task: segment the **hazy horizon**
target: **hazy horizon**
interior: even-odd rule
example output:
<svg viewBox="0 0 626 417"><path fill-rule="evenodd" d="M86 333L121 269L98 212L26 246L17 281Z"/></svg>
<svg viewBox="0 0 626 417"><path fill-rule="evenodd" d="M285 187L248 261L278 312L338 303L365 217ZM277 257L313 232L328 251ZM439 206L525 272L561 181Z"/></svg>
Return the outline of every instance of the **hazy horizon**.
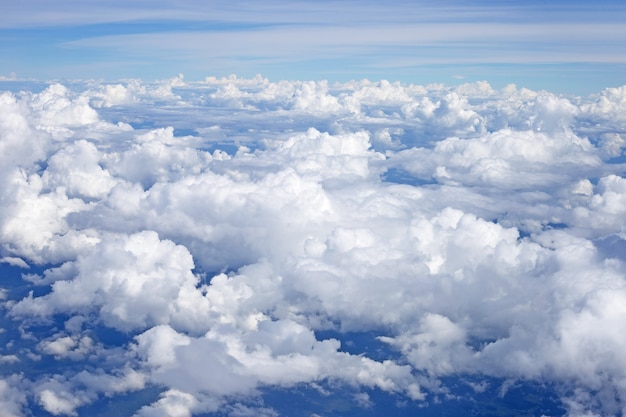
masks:
<svg viewBox="0 0 626 417"><path fill-rule="evenodd" d="M226 76L233 74L247 78L260 74L275 82L282 80L303 80L339 82L364 79L419 84L443 83L448 85L485 80L499 89L510 83L530 89L582 95L626 84L626 29L623 23L626 16L626 5L617 1L530 2L478 1L410 2L399 0L382 3L367 1L288 2L275 0L261 3L213 1L209 2L160 0L152 2L92 1L88 3L68 0L53 3L39 0L27 0L6 5L0 20L0 54L1 76L43 80L102 79L109 82L132 78L152 81L184 74L188 80L201 81L207 76Z"/></svg>

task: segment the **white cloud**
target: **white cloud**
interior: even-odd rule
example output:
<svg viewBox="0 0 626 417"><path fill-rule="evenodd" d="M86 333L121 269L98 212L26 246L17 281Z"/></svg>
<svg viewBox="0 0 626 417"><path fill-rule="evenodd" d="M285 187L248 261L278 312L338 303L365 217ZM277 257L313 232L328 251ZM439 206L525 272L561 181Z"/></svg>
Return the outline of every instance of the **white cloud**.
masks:
<svg viewBox="0 0 626 417"><path fill-rule="evenodd" d="M2 174L5 175L16 165L29 165L45 157L46 147L46 135L34 129L33 124L35 123L32 119L23 101L19 101L11 92L3 92L0 96L0 105L2 109L0 119L0 123L2 139L1 146L3 162Z"/></svg>
<svg viewBox="0 0 626 417"><path fill-rule="evenodd" d="M75 360L79 360L84 358L84 356L94 349L94 342L89 336L83 336L80 338L68 336L63 336L52 340L45 340L39 343L39 347L45 354L53 355L57 358L69 358Z"/></svg>
<svg viewBox="0 0 626 417"><path fill-rule="evenodd" d="M13 376L6 379L0 379L0 411L4 417L21 417L25 415L26 405L27 401L25 392L19 388L20 378Z"/></svg>
<svg viewBox="0 0 626 417"><path fill-rule="evenodd" d="M67 392L56 392L51 389L43 389L38 395L38 400L40 404L45 410L53 415L63 415L76 416L77 414L75 410L78 406L82 405L82 400Z"/></svg>
<svg viewBox="0 0 626 417"><path fill-rule="evenodd" d="M620 111L626 102L626 86L620 86L622 87L611 88L607 88L597 95L596 99L590 103L586 103L582 106L582 110L602 119L604 121L610 123L619 122L623 121L623 113Z"/></svg>
<svg viewBox="0 0 626 417"><path fill-rule="evenodd" d="M138 81L133 81L127 86L120 84L102 86L99 92L94 94L94 98L91 101L95 107L110 107L120 105L127 105L136 103L138 100L137 95L141 93L145 93L145 89Z"/></svg>
<svg viewBox="0 0 626 417"><path fill-rule="evenodd" d="M65 192L68 196L87 199L101 198L107 194L117 183L108 172L100 166L100 156L95 145L82 139L58 152L48 159L48 166L42 177L45 187L52 190L62 187L66 188Z"/></svg>
<svg viewBox="0 0 626 417"><path fill-rule="evenodd" d="M0 259L0 263L5 263L23 268L28 269L29 267L28 265L23 259L14 257L4 257Z"/></svg>
<svg viewBox="0 0 626 417"><path fill-rule="evenodd" d="M125 84L53 85L39 93L1 93L0 172L0 260L7 269L41 263L43 267L23 276L29 296L4 291L4 305L24 337L13 344L27 344L10 366L19 366L39 354L46 360L91 364L80 370L51 369L38 376L25 374L28 384L6 377L0 391L0 410L17 417L31 400L54 415L74 415L98 398L155 386L164 387L161 398L137 410L136 416L185 416L222 409L233 415L275 415L272 409L246 402L264 387L294 387L309 383L331 391L335 382L353 388L359 405L369 408L376 400L362 389L378 389L421 403L446 390L442 377L477 375L563 385L563 400L572 415L585 412L612 413L626 403L626 362L622 339L626 297L623 218L626 213L624 166L619 161L623 147L619 89L576 100L509 86L499 91L482 82L453 88L364 81L337 84L228 77L189 84L180 76L154 84L132 81ZM385 346L378 357L365 351L352 354L335 338L319 336L330 329L340 338L348 332L363 332ZM129 338L119 346L108 346L96 337L101 326L119 331ZM33 342L30 324L46 325L59 320ZM585 393L602 392L596 404L583 407ZM3 358L13 355L9 344Z"/></svg>
<svg viewBox="0 0 626 417"><path fill-rule="evenodd" d="M39 123L45 128L49 126L53 129L58 129L61 127L67 127L84 125L94 123L98 121L98 113L88 105L88 98L83 96L74 98L68 96L70 92L66 87L60 84L53 84L45 90L33 97L32 105L33 109L39 113Z"/></svg>
<svg viewBox="0 0 626 417"><path fill-rule="evenodd" d="M68 228L65 218L69 213L80 211L87 208L84 201L68 197L62 189L42 193L44 185L40 177L36 174L27 176L25 172L16 169L6 181L8 185L5 189L6 194L2 226L4 243L9 253L21 256L39 262L63 260L67 255L67 250L74 252L75 246L82 246L94 241L88 234L75 233Z"/></svg>
<svg viewBox="0 0 626 417"><path fill-rule="evenodd" d="M584 228L589 227L597 237L609 234L613 232L623 232L624 223L623 222L624 214L626 214L626 181L623 177L615 175L608 175L610 176L600 178L596 187L595 193L587 198L584 205L577 207L574 211L574 222Z"/></svg>
<svg viewBox="0 0 626 417"><path fill-rule="evenodd" d="M62 46L74 48L94 48L108 50L130 49L135 55L141 52L153 56L165 52L169 57L184 61L190 55L198 57L208 64L213 57L221 64L225 61L236 61L238 56L250 57L259 62L286 63L315 59L344 59L349 56L370 54L380 58L378 62L367 61L368 68L377 66L384 67L413 66L434 64L537 63L567 63L586 62L622 64L624 60L617 52L619 48L592 48L600 42L612 45L624 36L624 27L617 23L585 23L569 22L564 24L544 23L459 22L447 21L441 23L393 21L347 25L343 22L305 25L268 25L252 29L246 28L221 31L189 31L179 30L157 33L107 35L68 41ZM401 64L389 58L384 51L390 48L410 48L424 50L424 56L402 54ZM447 54L443 57L428 51L434 47L452 49L456 54ZM491 46L478 51L466 45L481 43ZM543 49L533 48L540 41L547 43ZM564 44L568 46L577 41L579 48L563 48ZM493 54L495 48L499 54Z"/></svg>
<svg viewBox="0 0 626 417"><path fill-rule="evenodd" d="M208 304L195 289L197 278L192 274L193 262L187 250L169 241L161 241L155 232L143 232L127 237L106 237L94 247L91 253L79 257L76 261L77 277L54 282L51 293L42 297L26 298L12 307L12 313L19 316L32 314L46 317L63 311L84 312L97 312L105 324L126 331L177 321L186 330L202 329L205 325L202 319L193 318L208 310Z"/></svg>
<svg viewBox="0 0 626 417"><path fill-rule="evenodd" d="M161 399L154 404L144 407L135 414L138 417L191 417L192 411L197 405L197 400L190 394L172 389L164 393ZM215 408L209 411L215 411Z"/></svg>

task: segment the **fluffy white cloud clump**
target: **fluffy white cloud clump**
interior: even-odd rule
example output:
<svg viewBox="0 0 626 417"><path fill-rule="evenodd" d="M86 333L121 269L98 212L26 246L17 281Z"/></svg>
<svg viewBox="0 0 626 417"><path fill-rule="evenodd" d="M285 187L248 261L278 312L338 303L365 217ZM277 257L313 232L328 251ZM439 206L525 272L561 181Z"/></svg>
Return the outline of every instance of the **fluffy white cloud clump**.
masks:
<svg viewBox="0 0 626 417"><path fill-rule="evenodd" d="M491 377L504 382L501 392L516 381L553 385L569 415L618 415L626 410L626 299L626 181L624 88L609 89L588 98L565 97L508 86L498 91L483 82L451 88L361 80L343 84L210 77L202 82L184 82L182 75L153 85L137 80L116 84L53 84L39 92L11 91L0 93L0 266L23 276L7 282L1 293L5 327L0 352L10 366L0 374L0 414L19 417L34 407L53 415L80 415L99 400L137 391L154 393L145 403L127 412L140 417L183 416L220 411L233 415L279 415L257 400L265 387L351 389L358 406L370 409L375 403L366 390L379 390L422 406L454 396L449 377L469 378L478 393ZM379 352L341 342L349 334L367 334Z"/></svg>

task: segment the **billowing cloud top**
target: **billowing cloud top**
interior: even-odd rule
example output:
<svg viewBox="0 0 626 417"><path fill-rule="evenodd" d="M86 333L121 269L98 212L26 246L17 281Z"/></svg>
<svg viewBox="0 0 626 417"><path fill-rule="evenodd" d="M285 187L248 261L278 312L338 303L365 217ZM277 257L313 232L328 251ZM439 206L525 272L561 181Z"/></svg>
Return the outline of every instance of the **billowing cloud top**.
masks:
<svg viewBox="0 0 626 417"><path fill-rule="evenodd" d="M626 87L610 88L585 98L571 98L509 86L496 90L483 81L454 87L361 81L339 84L229 77L186 83L182 75L162 82L52 84L40 90L0 92L0 268L5 278L1 293L4 332L0 333L0 415L15 417L34 414L87 415L91 406L137 394L124 413L140 417L177 416L218 412L234 416L279 414L262 400L266 388L311 389L324 395L347 389L364 411L376 405L370 393L392 393L399 403L423 407L459 397L458 383L479 393L497 381L501 395L517 382L548 385L569 415L617 415L626 407L626 237L623 224L626 217ZM364 345L349 341L352 334L369 340Z"/></svg>

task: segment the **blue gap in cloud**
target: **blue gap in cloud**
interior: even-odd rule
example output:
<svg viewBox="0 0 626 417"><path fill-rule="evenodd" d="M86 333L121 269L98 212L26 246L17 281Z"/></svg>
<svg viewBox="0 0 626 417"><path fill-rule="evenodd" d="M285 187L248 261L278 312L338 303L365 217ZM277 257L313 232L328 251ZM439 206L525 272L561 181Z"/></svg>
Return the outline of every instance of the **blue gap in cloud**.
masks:
<svg viewBox="0 0 626 417"><path fill-rule="evenodd" d="M197 132L195 129L189 128L174 128L174 137L183 137L192 136L197 137Z"/></svg>
<svg viewBox="0 0 626 417"><path fill-rule="evenodd" d="M227 276L236 275L238 270L245 264L231 266L226 264L222 269L218 270L206 270L201 267L198 260L194 258L195 267L192 271L192 273L200 278L197 287L200 287L204 285L210 285L213 278L221 274L226 274Z"/></svg>
<svg viewBox="0 0 626 417"><path fill-rule="evenodd" d="M389 344L382 342L377 338L383 335L378 331L358 332L341 332L333 330L325 330L321 331L315 331L316 340L337 339L341 344L340 351L346 352L352 355L362 355L377 361L389 360L396 360L401 358L400 353L392 349Z"/></svg>
<svg viewBox="0 0 626 417"><path fill-rule="evenodd" d="M526 381L511 381L501 378L485 377L478 375L460 375L442 378L440 382L457 398L449 400L442 396L429 399L429 404L424 415L432 416L443 415L457 416L466 415L495 416L531 416L535 417L544 416L563 416L566 412L561 402L554 386L542 382Z"/></svg>
<svg viewBox="0 0 626 417"><path fill-rule="evenodd" d="M210 146L205 146L199 149L199 150L207 152L212 154L214 151L219 150L226 153L231 156L235 155L238 150L240 146L231 142L215 142L208 145Z"/></svg>
<svg viewBox="0 0 626 417"><path fill-rule="evenodd" d="M101 396L94 402L77 410L79 416L92 417L109 417L130 416L134 415L143 406L154 403L159 399L160 394L164 391L162 387L150 386L138 391L119 394L111 397ZM40 415L48 415L43 413Z"/></svg>
<svg viewBox="0 0 626 417"><path fill-rule="evenodd" d="M412 174L400 168L392 167L382 174L381 178L383 182L416 186L433 185L438 183L433 178L428 179L416 177Z"/></svg>
<svg viewBox="0 0 626 417"><path fill-rule="evenodd" d="M125 345L129 343L133 340L132 334L122 332L118 330L100 324L94 326L90 328L91 337L97 342L102 343L106 347L117 347Z"/></svg>
<svg viewBox="0 0 626 417"><path fill-rule="evenodd" d="M4 263L0 263L0 288L7 290L7 298L11 300L19 300L27 296L30 291L33 291L33 297L43 296L51 291L50 285L35 285L23 279L23 275L29 274L38 275L43 275L45 270L59 265L36 265L32 264L27 268L22 268Z"/></svg>
<svg viewBox="0 0 626 417"><path fill-rule="evenodd" d="M72 375L82 371L98 368L105 369L114 365L100 362L96 364L89 361L67 359L57 359L49 355L43 355L37 360L25 355L25 351L38 352L37 343L59 333L64 333L65 323L71 316L64 314L59 314L40 324L34 323L24 329L32 338L24 338L20 330L23 322L9 317L6 309L0 309L0 326L3 330L0 334L0 354L5 355L16 354L21 361L4 363L0 369L0 375L22 374L32 381L62 372L67 375ZM152 403L157 400L163 388L154 386L149 386L141 390L109 397L101 396L93 403L77 410L79 416L99 417L130 416L144 405ZM34 296L39 296L50 291L50 286L35 286L21 278L24 273L41 274L53 265L31 265L29 269L21 268L0 262L0 287L6 290L7 300L18 301L24 298L31 290L35 292ZM97 343L101 343L106 348L116 348L128 343L133 339L130 335L102 325L94 320L84 325L87 334ZM30 399L28 407L33 415L49 415L35 400Z"/></svg>
<svg viewBox="0 0 626 417"><path fill-rule="evenodd" d="M391 412L395 416L413 416L418 415L428 417L477 415L486 416L563 416L565 411L554 387L541 382L525 381L510 382L502 378L495 378L478 375L456 375L441 378L442 385L448 390L446 394L435 394L428 391L426 401L416 402L402 395L387 393L377 389L366 389L360 390L335 382L322 381L316 386L302 384L294 388L265 388L261 389L264 406L273 408L281 415L323 415L327 417L361 417L387 415ZM341 332L333 330L315 331L317 340L323 340L333 338L341 342L340 350L355 355L362 355L377 361L392 360L402 363L401 354L379 340L380 332ZM370 400L370 407L359 406L354 395L367 393ZM488 341L475 340L476 348Z"/></svg>
<svg viewBox="0 0 626 417"><path fill-rule="evenodd" d="M607 159L606 162L608 164L621 164L626 163L626 153L623 153L622 155L615 157Z"/></svg>
<svg viewBox="0 0 626 417"><path fill-rule="evenodd" d="M522 381L512 383L504 379L487 377L461 375L443 378L441 382L448 392L444 394L427 393L425 401L414 401L404 395L396 393L388 393L378 389L364 388L360 390L335 381L319 381L315 384L301 384L292 388L267 387L260 389L263 407L272 408L282 416L299 416L322 415L326 417L375 417L385 415L401 417L482 416L528 416L537 417L550 415L554 417L563 416L566 412L553 387L542 383ZM365 404L358 402L357 397L367 393L369 401ZM223 414L213 413L201 415L205 417ZM252 407L259 404L251 403Z"/></svg>
<svg viewBox="0 0 626 417"><path fill-rule="evenodd" d="M40 297L53 291L51 285L34 285L22 278L22 274L32 274L43 275L44 271L55 266L53 265L30 265L29 270L0 262L0 273L1 287L7 291L7 299L13 301L19 301L26 297L32 291L34 297ZM96 343L101 343L106 347L114 347L124 345L132 340L132 336L94 321L87 322L84 326L88 333ZM66 321L72 316L65 314L56 314L51 320L40 325L36 324L27 327L26 330L34 335L38 341L42 340L64 330ZM26 343L34 343L23 340L19 331L19 326L23 323L8 316L6 309L1 309L0 325L4 330L0 335L0 346L4 346L11 341L17 344ZM42 367L38 365L37 370L42 371Z"/></svg>
<svg viewBox="0 0 626 417"><path fill-rule="evenodd" d="M280 416L311 416L318 415L326 417L372 417L386 415L391 415L400 417L407 416L415 416L420 408L414 403L408 404L406 399L398 395L388 394L378 390L366 389L360 391L350 387L320 381L317 386L307 385L302 385L292 389L261 389L264 406L276 410ZM369 396L369 404L359 404L356 396L365 394Z"/></svg>

